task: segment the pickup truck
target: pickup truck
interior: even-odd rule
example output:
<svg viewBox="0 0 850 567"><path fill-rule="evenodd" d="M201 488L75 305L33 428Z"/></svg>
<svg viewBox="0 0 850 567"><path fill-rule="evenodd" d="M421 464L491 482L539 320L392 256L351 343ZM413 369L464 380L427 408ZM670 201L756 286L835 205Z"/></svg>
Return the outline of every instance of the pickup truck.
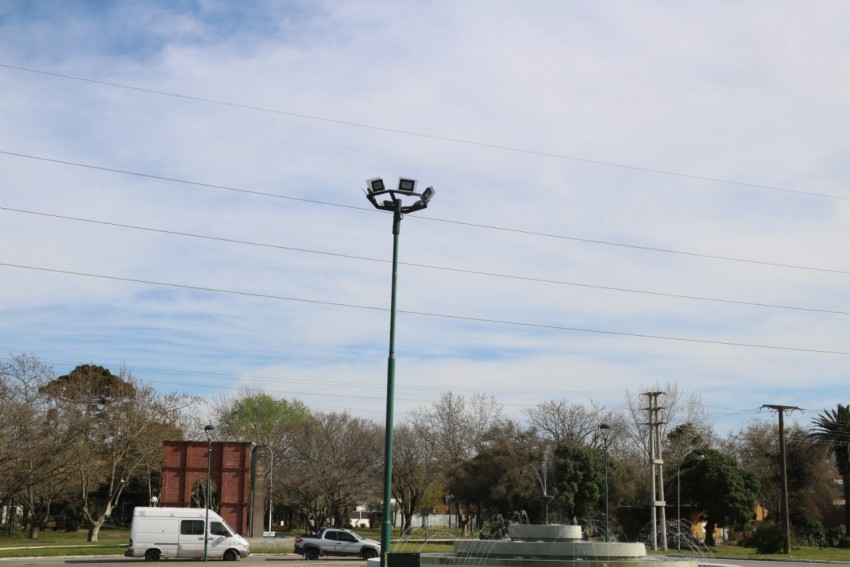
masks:
<svg viewBox="0 0 850 567"><path fill-rule="evenodd" d="M315 560L322 556L358 556L364 559L374 558L380 555L380 542L364 538L350 530L338 528L322 528L316 535L304 534L295 537L294 553L304 556L307 560Z"/></svg>

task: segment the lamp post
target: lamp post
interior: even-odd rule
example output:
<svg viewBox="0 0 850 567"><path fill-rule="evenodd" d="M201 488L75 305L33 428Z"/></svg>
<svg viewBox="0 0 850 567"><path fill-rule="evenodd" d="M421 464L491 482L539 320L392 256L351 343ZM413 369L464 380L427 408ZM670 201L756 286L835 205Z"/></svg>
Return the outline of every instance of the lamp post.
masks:
<svg viewBox="0 0 850 567"><path fill-rule="evenodd" d="M206 425L204 431L208 441L207 475L205 505L204 546L204 562L208 561L209 518L211 483L211 434L215 431L215 427L212 425Z"/></svg>
<svg viewBox="0 0 850 567"><path fill-rule="evenodd" d="M386 566L386 556L390 549L391 537L391 508L394 390L395 358L394 347L398 253L398 243L401 220L404 214L425 209L436 191L430 186L420 193L416 191L417 180L400 177L397 189L388 189L381 178L367 180L366 196L375 208L393 212L393 250L389 348L387 378L387 389L385 431L385 458L384 475L383 516L381 532L381 566ZM417 200L406 206L402 203L405 198Z"/></svg>
<svg viewBox="0 0 850 567"><path fill-rule="evenodd" d="M273 531L272 522L273 500L273 479L274 457L274 453L271 447L269 447L270 468L269 479L269 496L268 531L271 532Z"/></svg>
<svg viewBox="0 0 850 567"><path fill-rule="evenodd" d="M677 551L681 551L681 489L680 474L681 468L685 461L685 458L693 452L693 449L685 454L677 468L676 479L677 477ZM704 455L698 454L696 458L700 459L704 458Z"/></svg>
<svg viewBox="0 0 850 567"><path fill-rule="evenodd" d="M611 428L607 423L603 423L598 426L603 439L603 445L605 456L605 493L604 497L605 503L605 541L609 541L609 507L608 484L608 439Z"/></svg>

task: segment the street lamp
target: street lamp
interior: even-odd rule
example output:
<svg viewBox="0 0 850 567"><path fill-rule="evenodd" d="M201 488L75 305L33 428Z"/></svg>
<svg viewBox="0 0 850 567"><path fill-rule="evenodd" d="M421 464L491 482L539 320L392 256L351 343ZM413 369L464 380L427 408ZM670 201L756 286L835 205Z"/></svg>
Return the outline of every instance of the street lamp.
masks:
<svg viewBox="0 0 850 567"><path fill-rule="evenodd" d="M605 456L605 494L604 498L605 502L605 541L607 542L609 538L609 506L608 483L608 440L611 428L607 423L603 423L598 426L603 439L603 444Z"/></svg>
<svg viewBox="0 0 850 567"><path fill-rule="evenodd" d="M398 243L401 220L404 214L425 209L435 192L432 186L420 193L416 191L417 180L400 177L397 189L388 189L381 178L367 180L366 196L376 209L393 211L393 246L390 330L387 381L385 440L385 450L383 516L381 534L381 565L386 566L386 555L389 551L391 542L391 508L394 388L395 360L394 347L398 253ZM403 198L416 199L409 205L403 205Z"/></svg>
<svg viewBox="0 0 850 567"><path fill-rule="evenodd" d="M273 500L273 478L274 458L274 454L273 449L270 447L268 448L270 461L269 486L269 502L268 525L269 523L268 531L271 532L273 531L272 522Z"/></svg>
<svg viewBox="0 0 850 567"><path fill-rule="evenodd" d="M677 481L677 550L681 552L681 491L680 474L681 468L684 463L687 456L695 450L693 449L685 454L678 466L676 475ZM695 457L699 459L703 459L704 455L699 454Z"/></svg>
<svg viewBox="0 0 850 567"><path fill-rule="evenodd" d="M206 489L205 508L204 547L204 562L208 561L209 517L211 482L211 435L215 430L214 425L206 425L204 431L208 441L207 476Z"/></svg>

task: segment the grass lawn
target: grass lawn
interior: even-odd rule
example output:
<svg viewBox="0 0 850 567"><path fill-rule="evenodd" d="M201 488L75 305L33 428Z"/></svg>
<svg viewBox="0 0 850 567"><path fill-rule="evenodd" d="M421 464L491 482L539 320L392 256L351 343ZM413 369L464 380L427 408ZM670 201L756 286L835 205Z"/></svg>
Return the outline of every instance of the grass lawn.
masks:
<svg viewBox="0 0 850 567"><path fill-rule="evenodd" d="M29 539L24 531L16 531L11 536L0 532L0 558L56 556L123 555L129 538L129 528L103 527L100 532L98 542L86 542L86 529L75 532L49 531L40 532L38 539ZM707 553L718 559L781 559L850 562L850 549L800 547L792 549L791 554L758 554L755 549L733 546L719 545ZM441 553L450 552L453 546L449 540L455 536L448 532L415 530L411 537L402 537L394 533L392 552ZM293 552L291 548L264 548L260 542L252 547L252 553L284 554ZM364 537L380 541L380 530L359 529L355 531ZM650 555L677 555L678 551L674 549L666 552L649 552Z"/></svg>
<svg viewBox="0 0 850 567"><path fill-rule="evenodd" d="M720 559L757 559L790 560L823 561L850 562L850 549L803 547L792 547L791 554L779 553L773 553L769 554L759 553L755 549L729 545L719 545L712 549L698 554L702 556L708 554L712 557ZM653 552L648 550L649 555L678 555L679 551L672 550ZM681 554L694 554L683 550Z"/></svg>
<svg viewBox="0 0 850 567"><path fill-rule="evenodd" d="M104 527L99 532L99 542L86 542L87 530L82 530L75 532L54 531L48 530L39 533L39 537L31 540L24 531L17 530L10 535L0 532L0 558L19 557L32 557L78 555L122 555L129 539L129 529Z"/></svg>

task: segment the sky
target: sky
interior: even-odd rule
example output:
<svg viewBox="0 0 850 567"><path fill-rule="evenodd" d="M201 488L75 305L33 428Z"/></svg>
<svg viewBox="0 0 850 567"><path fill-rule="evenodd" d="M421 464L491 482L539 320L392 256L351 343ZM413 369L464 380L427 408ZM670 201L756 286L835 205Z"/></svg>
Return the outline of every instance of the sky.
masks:
<svg viewBox="0 0 850 567"><path fill-rule="evenodd" d="M799 407L789 418L805 425L822 410L850 402L850 185L850 4L843 1L505 1L124 1L5 0L0 12L0 358L33 352L60 375L85 362L129 370L160 392L186 392L209 402L251 388L304 403L316 412L340 411L384 423L393 253L392 214L374 209L364 195L367 179L381 177L391 187L403 176L437 191L427 209L404 216L398 240L395 419L400 421L446 392L491 394L514 419L547 400L623 409L626 396L669 384L700 398L717 433L734 432L753 419L775 419L763 404Z"/></svg>

